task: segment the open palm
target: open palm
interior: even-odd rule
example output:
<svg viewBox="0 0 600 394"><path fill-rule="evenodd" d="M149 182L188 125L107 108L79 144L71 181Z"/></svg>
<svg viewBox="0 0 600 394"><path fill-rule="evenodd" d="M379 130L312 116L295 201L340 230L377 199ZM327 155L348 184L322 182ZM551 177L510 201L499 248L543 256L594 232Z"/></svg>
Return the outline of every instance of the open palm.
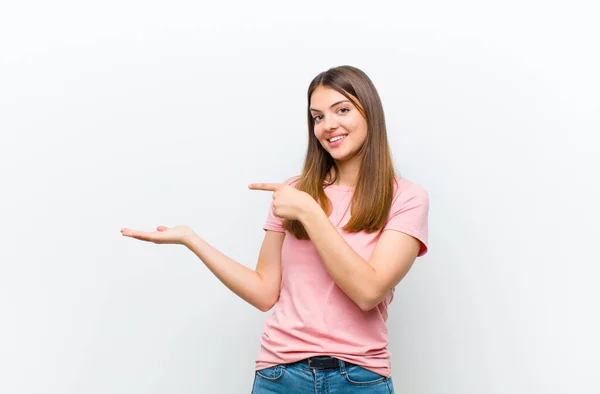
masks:
<svg viewBox="0 0 600 394"><path fill-rule="evenodd" d="M188 238L194 234L193 230L189 226L183 225L172 227L171 229L165 226L158 226L156 232L146 232L125 228L121 229L122 235L141 240L158 244L183 244Z"/></svg>

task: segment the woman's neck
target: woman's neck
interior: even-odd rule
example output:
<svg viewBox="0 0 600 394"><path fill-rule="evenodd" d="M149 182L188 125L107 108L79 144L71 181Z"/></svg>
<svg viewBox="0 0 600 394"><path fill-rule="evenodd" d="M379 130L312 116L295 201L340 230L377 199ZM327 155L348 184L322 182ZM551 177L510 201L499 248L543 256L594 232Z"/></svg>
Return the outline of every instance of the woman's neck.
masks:
<svg viewBox="0 0 600 394"><path fill-rule="evenodd" d="M337 172L332 168L330 175L330 180L336 178L334 184L338 186L345 187L355 187L358 180L359 168L359 163L357 159L352 162L336 162Z"/></svg>

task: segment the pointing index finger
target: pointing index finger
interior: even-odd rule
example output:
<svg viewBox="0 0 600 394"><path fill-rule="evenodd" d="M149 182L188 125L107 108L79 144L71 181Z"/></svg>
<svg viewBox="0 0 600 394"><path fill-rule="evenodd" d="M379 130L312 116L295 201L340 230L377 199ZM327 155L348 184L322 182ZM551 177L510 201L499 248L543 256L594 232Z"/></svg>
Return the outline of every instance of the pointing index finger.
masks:
<svg viewBox="0 0 600 394"><path fill-rule="evenodd" d="M275 191L279 189L281 185L277 183L254 183L249 185L249 189L254 190Z"/></svg>

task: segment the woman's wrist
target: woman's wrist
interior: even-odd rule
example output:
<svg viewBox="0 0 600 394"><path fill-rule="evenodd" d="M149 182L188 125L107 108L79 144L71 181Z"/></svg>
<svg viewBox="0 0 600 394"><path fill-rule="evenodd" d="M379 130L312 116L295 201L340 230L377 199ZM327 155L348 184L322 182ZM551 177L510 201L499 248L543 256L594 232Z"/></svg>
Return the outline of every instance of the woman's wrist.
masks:
<svg viewBox="0 0 600 394"><path fill-rule="evenodd" d="M322 218L323 217L327 218L321 206L314 200L312 200L312 203L308 204L306 208L302 212L299 216L298 220L306 227L306 225Z"/></svg>
<svg viewBox="0 0 600 394"><path fill-rule="evenodd" d="M199 237L196 233L192 232L191 233L184 235L181 240L180 244L188 248L189 249L191 249L192 245L199 239Z"/></svg>

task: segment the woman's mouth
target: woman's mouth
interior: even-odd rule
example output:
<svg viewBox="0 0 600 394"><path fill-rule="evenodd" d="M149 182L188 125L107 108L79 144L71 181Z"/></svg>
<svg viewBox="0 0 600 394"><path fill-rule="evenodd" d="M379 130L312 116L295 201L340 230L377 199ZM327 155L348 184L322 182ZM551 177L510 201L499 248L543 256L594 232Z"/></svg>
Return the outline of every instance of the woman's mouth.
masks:
<svg viewBox="0 0 600 394"><path fill-rule="evenodd" d="M341 144L347 136L348 135L339 135L328 140L330 147L336 147L340 145L342 145Z"/></svg>

